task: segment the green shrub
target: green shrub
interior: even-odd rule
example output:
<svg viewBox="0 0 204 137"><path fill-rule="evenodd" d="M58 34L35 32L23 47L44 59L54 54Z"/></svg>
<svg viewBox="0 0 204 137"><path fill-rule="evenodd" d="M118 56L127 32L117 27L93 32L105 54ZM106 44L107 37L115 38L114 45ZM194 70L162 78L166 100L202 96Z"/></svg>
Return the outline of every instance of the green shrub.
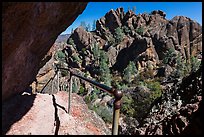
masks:
<svg viewBox="0 0 204 137"><path fill-rule="evenodd" d="M109 38L108 36L108 45L113 46L116 44L116 41L114 37L110 36Z"/></svg>
<svg viewBox="0 0 204 137"><path fill-rule="evenodd" d="M134 105L134 101L131 95L129 94L127 94L123 96L122 99L122 103L121 112L127 115L128 116L129 116L133 117L135 112Z"/></svg>
<svg viewBox="0 0 204 137"><path fill-rule="evenodd" d="M136 32L141 35L143 34L144 30L144 28L142 27L140 27L136 29Z"/></svg>
<svg viewBox="0 0 204 137"><path fill-rule="evenodd" d="M131 30L126 26L123 26L123 30L125 34L129 34Z"/></svg>
<svg viewBox="0 0 204 137"><path fill-rule="evenodd" d="M163 63L165 64L169 64L169 62L173 60L176 56L176 53L174 48L169 48L165 54L164 56Z"/></svg>
<svg viewBox="0 0 204 137"><path fill-rule="evenodd" d="M74 40L71 38L69 38L68 43L69 44L73 46L74 44Z"/></svg>
<svg viewBox="0 0 204 137"><path fill-rule="evenodd" d="M123 95L122 99L122 103L121 112L126 115L128 116L137 118L137 119L142 117L147 113L150 108L150 107L154 100L161 96L162 92L162 90L159 82L152 80L150 81L139 81L143 83L142 85L145 86L150 89L150 94L148 94L141 99L139 101L137 98L138 95L132 94L127 94Z"/></svg>
<svg viewBox="0 0 204 137"><path fill-rule="evenodd" d="M80 62L81 64L82 61L76 54L72 56L73 61L76 62Z"/></svg>
<svg viewBox="0 0 204 137"><path fill-rule="evenodd" d="M152 102L153 101L162 95L162 90L159 82L152 80L150 81L146 81L146 84L148 88L149 88L151 92L150 97L150 101Z"/></svg>
<svg viewBox="0 0 204 137"><path fill-rule="evenodd" d="M91 97L90 96L85 96L84 100L85 100L86 103L89 104L91 102ZM89 105L88 106L89 106Z"/></svg>
<svg viewBox="0 0 204 137"><path fill-rule="evenodd" d="M118 82L117 87L117 89L120 90L124 90L128 89L128 85L124 84L126 83L120 84Z"/></svg>
<svg viewBox="0 0 204 137"><path fill-rule="evenodd" d="M119 27L115 29L115 35L114 36L116 44L119 44L123 39L124 35L123 30Z"/></svg>
<svg viewBox="0 0 204 137"><path fill-rule="evenodd" d="M110 70L108 64L108 59L106 53L103 51L101 51L100 54L99 69L99 74L100 72L99 77L99 81L105 82L103 83L106 84L104 85L111 86L112 76L110 72Z"/></svg>
<svg viewBox="0 0 204 137"><path fill-rule="evenodd" d="M96 64L97 66L99 61L100 55L100 50L98 45L94 43L92 50L94 58L97 64Z"/></svg>
<svg viewBox="0 0 204 137"><path fill-rule="evenodd" d="M124 69L123 74L123 80L128 83L131 83L132 81L135 77L137 73L137 70L134 62L130 61L127 67Z"/></svg>
<svg viewBox="0 0 204 137"><path fill-rule="evenodd" d="M60 50L60 51L57 52L57 55L58 59L64 59L66 57L64 53Z"/></svg>
<svg viewBox="0 0 204 137"><path fill-rule="evenodd" d="M198 70L199 67L201 63L201 61L200 61L195 57L192 56L190 59L191 63L191 71L196 72L194 71Z"/></svg>
<svg viewBox="0 0 204 137"><path fill-rule="evenodd" d="M66 70L60 70L61 72L62 77L68 76L69 72Z"/></svg>
<svg viewBox="0 0 204 137"><path fill-rule="evenodd" d="M72 87L72 91L73 93L77 93L77 91L78 93L77 88L78 90L76 82L73 81Z"/></svg>
<svg viewBox="0 0 204 137"><path fill-rule="evenodd" d="M85 94L85 90L84 86L81 85L79 90L78 94L83 96Z"/></svg>
<svg viewBox="0 0 204 137"><path fill-rule="evenodd" d="M105 106L100 105L98 106L94 106L94 109L93 109L105 122L112 123L113 115L112 110L108 108Z"/></svg>

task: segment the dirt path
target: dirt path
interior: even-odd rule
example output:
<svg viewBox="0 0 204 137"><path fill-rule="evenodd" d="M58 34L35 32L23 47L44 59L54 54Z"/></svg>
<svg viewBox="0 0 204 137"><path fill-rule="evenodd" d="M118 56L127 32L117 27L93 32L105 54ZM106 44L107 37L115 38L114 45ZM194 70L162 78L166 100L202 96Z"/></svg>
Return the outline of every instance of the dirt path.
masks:
<svg viewBox="0 0 204 137"><path fill-rule="evenodd" d="M111 134L110 130L108 130L105 124L101 118L97 115L93 111L89 110L87 106L81 97L74 93L72 95L70 114L67 113L68 103L68 93L60 91L56 94L51 95L47 94L25 95L18 96L8 101L3 104L2 115L2 126L3 134L10 135L21 135L19 134L28 135L28 134L35 135L94 135L98 135Z"/></svg>

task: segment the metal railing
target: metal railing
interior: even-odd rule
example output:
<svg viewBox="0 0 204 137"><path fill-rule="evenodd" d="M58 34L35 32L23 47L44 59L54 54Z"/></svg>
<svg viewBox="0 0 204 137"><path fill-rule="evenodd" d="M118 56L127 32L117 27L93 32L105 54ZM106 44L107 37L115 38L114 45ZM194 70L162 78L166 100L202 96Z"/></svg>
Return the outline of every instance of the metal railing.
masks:
<svg viewBox="0 0 204 137"><path fill-rule="evenodd" d="M114 96L115 100L114 101L113 116L112 131L112 135L118 135L119 118L120 113L121 101L122 95L123 95L121 91L115 89L107 86L103 84L97 82L84 77L80 75L73 72L73 70L67 68L63 68L57 67L57 76L58 74L57 78L58 88L59 86L59 75L58 71L61 69L62 70L66 70L70 72L70 77L69 92L68 109L68 113L70 112L71 102L72 83L72 76L74 76L85 81L90 83L91 84L95 86L103 91L107 92Z"/></svg>

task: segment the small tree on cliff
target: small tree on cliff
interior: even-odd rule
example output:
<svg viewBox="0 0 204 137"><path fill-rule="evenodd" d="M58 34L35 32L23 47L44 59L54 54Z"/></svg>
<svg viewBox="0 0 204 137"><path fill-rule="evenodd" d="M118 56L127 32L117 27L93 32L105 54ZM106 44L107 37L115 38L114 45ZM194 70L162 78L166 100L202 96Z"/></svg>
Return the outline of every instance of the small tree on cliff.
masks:
<svg viewBox="0 0 204 137"><path fill-rule="evenodd" d="M116 44L118 44L123 40L124 34L121 28L119 27L115 29L115 36Z"/></svg>
<svg viewBox="0 0 204 137"><path fill-rule="evenodd" d="M164 64L168 64L171 65L174 58L176 58L176 54L175 49L171 48L169 49L168 49L164 56L163 62Z"/></svg>
<svg viewBox="0 0 204 137"><path fill-rule="evenodd" d="M85 21L81 21L80 26L82 26L85 30L87 26Z"/></svg>
<svg viewBox="0 0 204 137"><path fill-rule="evenodd" d="M90 31L91 29L91 27L89 23L86 27L86 31Z"/></svg>
<svg viewBox="0 0 204 137"><path fill-rule="evenodd" d="M135 14L136 11L136 6L132 6L134 7L132 9Z"/></svg>
<svg viewBox="0 0 204 137"><path fill-rule="evenodd" d="M92 31L96 30L96 20L93 20L92 29Z"/></svg>
<svg viewBox="0 0 204 137"><path fill-rule="evenodd" d="M108 85L106 86L111 86L111 80L112 82L111 77L111 75L110 70L108 64L108 59L106 54L104 50L103 52L101 49L100 55L99 68L100 75L99 78L100 81L104 82L104 84Z"/></svg>
<svg viewBox="0 0 204 137"><path fill-rule="evenodd" d="M96 62L97 66L99 64L100 52L99 46L95 43L93 45L92 53L93 51L94 58Z"/></svg>
<svg viewBox="0 0 204 137"><path fill-rule="evenodd" d="M191 64L191 71L196 72L194 71L198 70L199 67L201 63L201 61L199 61L196 57L192 57L190 58Z"/></svg>
<svg viewBox="0 0 204 137"><path fill-rule="evenodd" d="M130 62L126 68L124 69L123 74L123 80L128 83L131 83L137 73L137 69L134 62L130 61Z"/></svg>

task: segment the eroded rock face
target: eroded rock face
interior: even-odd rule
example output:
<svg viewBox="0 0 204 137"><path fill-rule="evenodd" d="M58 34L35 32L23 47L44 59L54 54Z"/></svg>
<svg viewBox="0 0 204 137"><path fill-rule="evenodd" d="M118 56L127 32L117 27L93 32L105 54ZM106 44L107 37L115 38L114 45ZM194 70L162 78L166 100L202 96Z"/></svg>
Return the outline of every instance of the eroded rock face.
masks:
<svg viewBox="0 0 204 137"><path fill-rule="evenodd" d="M196 72L194 72L180 81L173 84L175 85L166 87L165 92L152 108L150 112L141 125L135 127L136 125L130 125L127 130L123 127L123 130L121 130L121 134L125 134L148 135L202 135L203 131L203 125L201 121L202 117L203 106L202 101L202 74L201 76L202 70L202 65ZM131 124L127 122L122 124L121 126L124 126L124 124L128 125Z"/></svg>
<svg viewBox="0 0 204 137"><path fill-rule="evenodd" d="M3 51L2 60L2 82L2 101L19 92L21 92L34 80L39 68L39 64L41 60L48 51L56 39L58 35L68 27L83 11L88 3L77 3L73 2L65 3L46 3L42 2L36 3L7 3L3 3L2 18L2 30L3 34L2 39L2 47Z"/></svg>
<svg viewBox="0 0 204 137"><path fill-rule="evenodd" d="M127 66L129 62L134 60L135 64L137 64L137 69L142 71L148 68L154 69L159 68L159 65L165 57L166 52L170 49L174 49L176 53L181 55L186 61L190 61L190 58L200 56L202 51L202 28L200 24L194 21L187 17L181 16L175 16L173 19L169 20L166 19L166 13L160 10L156 10L149 14L145 13L136 15L133 11L130 10L125 13L122 7L115 10L111 10L98 20L96 22L96 30L91 32L86 32L84 29L78 28L75 31L70 37L74 38L74 43L79 43L80 47L87 47L87 45L91 46L96 40L95 36L101 41L106 41L101 43L100 47L104 47L104 49L107 49L110 63L109 62L109 66L118 71L122 72ZM116 28L120 28L123 33L122 40L118 43L115 42L117 37Z"/></svg>

